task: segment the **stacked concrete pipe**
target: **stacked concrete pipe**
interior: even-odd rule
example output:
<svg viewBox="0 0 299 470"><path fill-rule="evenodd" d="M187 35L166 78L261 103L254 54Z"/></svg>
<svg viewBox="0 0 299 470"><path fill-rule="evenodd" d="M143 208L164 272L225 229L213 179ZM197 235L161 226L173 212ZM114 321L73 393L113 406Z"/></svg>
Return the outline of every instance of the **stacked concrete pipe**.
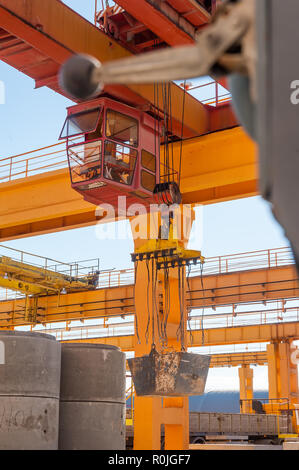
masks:
<svg viewBox="0 0 299 470"><path fill-rule="evenodd" d="M80 449L89 450L118 450L125 449L125 355L118 347L98 344L74 343L63 343L62 348L60 415L59 448L66 450L76 450Z"/></svg>
<svg viewBox="0 0 299 470"><path fill-rule="evenodd" d="M11 331L0 331L0 450L56 450L58 446L59 416L60 377L61 357L61 346L53 336L43 334Z"/></svg>

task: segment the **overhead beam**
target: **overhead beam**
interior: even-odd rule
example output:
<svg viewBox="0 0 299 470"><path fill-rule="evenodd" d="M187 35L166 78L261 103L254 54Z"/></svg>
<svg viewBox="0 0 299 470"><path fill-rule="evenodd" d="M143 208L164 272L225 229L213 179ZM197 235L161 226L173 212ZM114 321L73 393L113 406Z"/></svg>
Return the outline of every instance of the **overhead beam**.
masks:
<svg viewBox="0 0 299 470"><path fill-rule="evenodd" d="M184 141L182 148L182 161L181 188L183 195L183 203L190 204L208 204L257 195L258 189L255 146L240 127L235 128ZM95 206L85 201L76 191L72 190L68 170L64 169L37 175L0 184L0 240L6 240L86 226L96 224ZM174 166L178 169L181 152L181 143L175 143L173 147L174 153Z"/></svg>
<svg viewBox="0 0 299 470"><path fill-rule="evenodd" d="M274 267L270 269L260 269L231 272L224 274L219 274L204 276L202 284L200 277L196 277L190 278L190 290L188 294L187 299L192 308L201 308L203 305L207 307L221 306L241 303L260 302L290 298L296 298L299 294L298 276L294 265L289 266L284 266Z"/></svg>
<svg viewBox="0 0 299 470"><path fill-rule="evenodd" d="M189 337L188 347L195 347L228 345L266 342L277 341L293 341L299 339L299 322L287 322L285 323L278 323L262 325L241 326L225 328L217 328L205 329L204 331L198 330L192 331L193 339L192 344ZM125 336L115 336L95 338L79 339L76 342L113 345L117 346L123 351L134 351L134 335L127 335ZM73 342L70 340L63 340L63 342Z"/></svg>
<svg viewBox="0 0 299 470"><path fill-rule="evenodd" d="M196 33L196 28L183 17L173 8L168 4L162 0L117 0L117 4L123 8L127 12L140 22L145 25L160 38L161 38L168 44L172 46L181 45L193 44ZM205 20L206 24L210 19L210 15L207 11Z"/></svg>

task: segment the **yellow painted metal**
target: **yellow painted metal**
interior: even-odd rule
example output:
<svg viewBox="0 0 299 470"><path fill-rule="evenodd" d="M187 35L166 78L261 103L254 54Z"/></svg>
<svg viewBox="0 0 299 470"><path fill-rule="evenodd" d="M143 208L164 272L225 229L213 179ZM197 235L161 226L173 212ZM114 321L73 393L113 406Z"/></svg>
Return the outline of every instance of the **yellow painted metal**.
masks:
<svg viewBox="0 0 299 470"><path fill-rule="evenodd" d="M85 276L80 278L75 276L72 278L68 275L64 274L42 267L31 265L27 263L17 261L7 256L2 256L0 259L0 287L25 293L26 294L35 295L59 293L63 289L67 289L68 291L77 290L91 289L91 276Z"/></svg>
<svg viewBox="0 0 299 470"><path fill-rule="evenodd" d="M0 189L0 238L3 240L13 239L31 235L55 232L61 230L90 225L96 223L95 208L93 205L86 202L71 188L68 170L57 170L57 171L45 173L1 184Z"/></svg>
<svg viewBox="0 0 299 470"><path fill-rule="evenodd" d="M232 129L185 141L183 145L182 162L181 187L183 196L183 202L187 204L207 204L256 195L257 191L256 159L254 146L241 128ZM96 224L95 206L87 202L75 191L71 189L68 170L64 169L45 173L0 184L0 239L5 240ZM175 143L174 148L174 160L177 169L180 155L180 143Z"/></svg>
<svg viewBox="0 0 299 470"><path fill-rule="evenodd" d="M184 204L207 204L252 196L258 194L257 153L255 145L240 127L217 132L193 139L183 141L182 160L181 189ZM174 145L174 169L179 168L180 148L180 142Z"/></svg>
<svg viewBox="0 0 299 470"><path fill-rule="evenodd" d="M8 252L11 256L4 255L0 256L0 287L12 291L16 291L26 296L16 301L22 303L22 305L18 304L17 313L14 307L10 313L6 311L2 320L1 326L6 327L9 322L12 329L16 325L14 321L26 324L30 323L34 325L38 322L39 311L44 309L38 303L38 297L56 294L58 306L61 292L88 291L95 289L98 279L98 260L90 260L90 262L97 261L95 266L86 266L85 261L83 264L75 263L70 264L61 262L11 248L1 245L0 249L6 253Z"/></svg>

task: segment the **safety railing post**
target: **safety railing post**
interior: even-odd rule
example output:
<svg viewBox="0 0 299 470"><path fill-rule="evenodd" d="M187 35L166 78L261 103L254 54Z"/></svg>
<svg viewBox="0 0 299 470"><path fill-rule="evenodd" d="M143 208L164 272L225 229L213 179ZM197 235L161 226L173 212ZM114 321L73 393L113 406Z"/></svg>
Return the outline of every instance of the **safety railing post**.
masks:
<svg viewBox="0 0 299 470"><path fill-rule="evenodd" d="M10 164L9 177L9 181L11 181L12 173L12 167L13 161L11 156L10 160Z"/></svg>

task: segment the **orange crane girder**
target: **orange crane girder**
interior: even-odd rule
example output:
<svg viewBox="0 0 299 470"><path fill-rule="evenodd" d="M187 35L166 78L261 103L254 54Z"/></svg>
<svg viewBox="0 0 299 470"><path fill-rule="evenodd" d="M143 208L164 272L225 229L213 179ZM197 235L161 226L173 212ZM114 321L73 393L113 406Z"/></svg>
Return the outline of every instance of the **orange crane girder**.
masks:
<svg viewBox="0 0 299 470"><path fill-rule="evenodd" d="M29 0L25 2L18 0L0 0L0 36L3 40L0 45L0 59L31 77L36 81L36 87L47 86L62 94L57 81L57 73L60 66L72 53L77 52L89 54L97 58L102 62L114 60L130 56L130 52L124 48L74 11L58 0L46 0L42 2L38 0ZM187 93L185 99L184 137L190 137L204 134L210 130L209 107L205 106ZM104 91L118 99L123 100L134 106L144 106L155 102L154 86L150 85L135 85L130 87L122 86L107 86ZM182 114L181 109L184 98L184 92L179 86L171 84L173 129L177 136L181 135ZM232 115L231 109L227 108L226 115L222 120L222 127L228 127L232 120L237 124L236 119ZM161 93L160 106L163 102Z"/></svg>
<svg viewBox="0 0 299 470"><path fill-rule="evenodd" d="M215 133L202 137L185 141L183 145L182 161L181 188L183 196L183 203L190 204L208 204L256 195L258 191L257 183L255 146L240 127ZM96 224L95 206L83 200L80 195L71 188L68 170L64 169L35 175L0 184L0 240L6 240L83 226ZM175 143L173 147L174 153L174 166L178 168L181 149L180 143ZM34 160L36 169L38 162Z"/></svg>

